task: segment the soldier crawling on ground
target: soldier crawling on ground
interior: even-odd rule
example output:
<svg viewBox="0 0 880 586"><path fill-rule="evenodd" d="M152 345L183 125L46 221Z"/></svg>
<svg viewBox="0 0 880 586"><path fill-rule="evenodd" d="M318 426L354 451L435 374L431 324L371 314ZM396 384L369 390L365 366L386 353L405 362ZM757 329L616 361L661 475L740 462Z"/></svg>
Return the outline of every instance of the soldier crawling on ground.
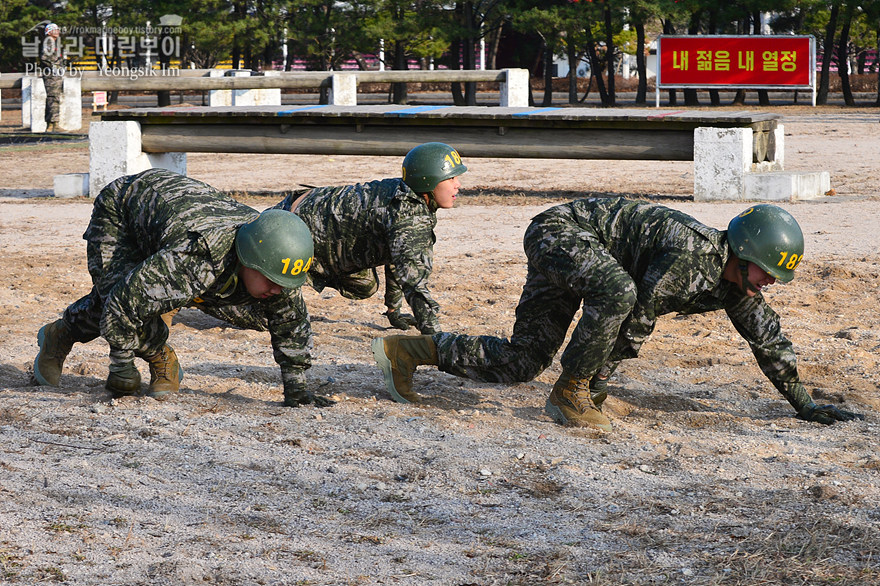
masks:
<svg viewBox="0 0 880 586"><path fill-rule="evenodd" d="M546 402L545 411L560 424L611 430L611 422L600 409L607 395L607 380L622 359L635 358L660 316L672 312L692 314L724 309L737 331L747 341L762 371L795 409L799 418L826 424L864 417L829 405L817 406L800 381L792 343L781 333L779 317L765 301L760 289L777 281L789 282L803 257L804 241L800 227L789 213L774 205L755 205L733 219L725 232L708 227L686 214L661 206L618 199L583 199L550 208L533 219L523 238L529 268L510 339L449 333L418 336L392 336L374 339L371 347L393 398L400 402L416 402L420 398L412 389L412 375L418 365L436 365L444 372L486 382L518 382L532 380L551 364L581 303L583 311L560 361L563 369Z"/></svg>
<svg viewBox="0 0 880 586"><path fill-rule="evenodd" d="M38 335L39 352L34 363L34 377L40 385L58 386L66 357L76 342L86 343L101 335L110 345L110 364L106 387L116 396L138 394L142 380L133 360L136 356L149 362L151 380L146 395L162 400L179 389L182 373L174 350L167 343L168 329L161 315L179 307L192 306L240 327L270 331L275 360L280 365L286 406L314 403L321 407L333 402L313 395L306 387L304 371L310 367L311 329L301 290L312 261L313 245L308 228L296 215L278 210L259 212L220 193L208 185L167 170L153 169L110 182L95 199L91 220L86 232L88 268L94 285L90 293L69 306L60 319L41 328Z"/></svg>
<svg viewBox="0 0 880 586"><path fill-rule="evenodd" d="M315 245L315 260L308 276L309 283L319 292L326 287L336 288L345 298L366 299L375 294L379 288L376 267L384 265L386 316L393 327L404 330L415 325L422 334L439 333L439 305L431 296L427 286L432 269L437 208L452 208L461 185L458 177L468 171L456 150L448 145L434 142L422 144L410 150L403 160L401 177L339 187L325 187L294 191L275 207L295 212L310 227ZM414 315L402 313L401 306L405 298Z"/></svg>
<svg viewBox="0 0 880 586"><path fill-rule="evenodd" d="M415 325L422 334L439 333L439 305L431 296L428 287L433 261L434 228L437 222L436 211L440 208L452 208L461 185L458 177L467 171L457 151L447 144L432 142L416 146L404 157L401 178L385 179L345 186L302 189L291 192L274 208L295 212L309 228L315 244L314 259L306 281L319 292L328 287L336 289L346 298L358 300L370 298L378 291L378 277L376 267L384 265L386 316L393 327L406 330ZM412 315L400 311L404 297L412 309ZM170 326L171 316L165 315L166 321Z"/></svg>

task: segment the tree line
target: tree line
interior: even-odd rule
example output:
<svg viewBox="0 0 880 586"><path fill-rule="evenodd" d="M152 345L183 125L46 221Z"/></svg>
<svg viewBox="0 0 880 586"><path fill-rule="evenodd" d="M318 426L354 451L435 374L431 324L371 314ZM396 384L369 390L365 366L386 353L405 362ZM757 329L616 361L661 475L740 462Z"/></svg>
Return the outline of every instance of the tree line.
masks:
<svg viewBox="0 0 880 586"><path fill-rule="evenodd" d="M352 62L365 69L380 57L387 69L442 67L453 69L477 69L480 46L484 46L486 68L523 67L544 80L543 104L551 103L554 56L563 56L568 62L568 102L580 102L577 70L587 70L604 106L616 105L615 75L625 55L634 61L638 83L635 101L645 104L647 95L646 57L650 43L659 34L796 34L815 36L821 69L818 74L818 103L825 103L835 66L845 103L854 104L850 73L880 75L877 64L880 0L735 0L724 4L711 0L157 0L93 1L5 0L0 5L0 71L22 71L27 59L21 40L40 32L40 23L54 21L65 30L82 31L91 47L99 35L141 30L147 22L174 42L154 44L154 61L166 66L175 60L185 67L208 68L227 62L244 69L291 68L297 61L314 70L334 70ZM475 104L475 84L453 84L455 103ZM164 15L180 15L179 24L163 29L158 26ZM116 42L108 58L119 61L126 43ZM393 101L405 101L405 84L396 84ZM684 103L696 104L696 90L685 90ZM719 103L717 92L709 92L713 104ZM762 103L767 92L758 94ZM880 105L880 89L875 104Z"/></svg>

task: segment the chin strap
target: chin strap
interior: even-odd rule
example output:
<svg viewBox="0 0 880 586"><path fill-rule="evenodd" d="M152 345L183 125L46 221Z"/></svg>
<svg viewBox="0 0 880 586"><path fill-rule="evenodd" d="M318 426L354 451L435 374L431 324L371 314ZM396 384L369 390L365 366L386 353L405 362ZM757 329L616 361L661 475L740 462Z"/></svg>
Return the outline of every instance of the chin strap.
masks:
<svg viewBox="0 0 880 586"><path fill-rule="evenodd" d="M430 211L436 213L439 208L436 201L433 190L423 194Z"/></svg>
<svg viewBox="0 0 880 586"><path fill-rule="evenodd" d="M755 286L748 278L748 262L741 260L740 259L738 264L741 276L741 288L744 292L751 291L757 294L761 292L760 288L755 287Z"/></svg>

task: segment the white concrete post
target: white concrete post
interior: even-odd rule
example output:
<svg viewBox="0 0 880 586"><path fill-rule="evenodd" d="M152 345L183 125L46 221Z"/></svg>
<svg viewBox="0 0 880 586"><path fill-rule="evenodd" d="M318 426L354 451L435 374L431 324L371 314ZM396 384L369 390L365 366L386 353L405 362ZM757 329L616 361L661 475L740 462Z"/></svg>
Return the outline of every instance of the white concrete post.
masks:
<svg viewBox="0 0 880 586"><path fill-rule="evenodd" d="M254 90L254 105L259 106L281 106L281 88L263 88L265 89ZM280 71L272 70L262 72L264 77L279 77L281 73Z"/></svg>
<svg viewBox="0 0 880 586"><path fill-rule="evenodd" d="M255 101L256 93L260 90L252 89L237 89L232 91L232 106L251 106L255 105ZM236 77L251 77L251 70L235 70L227 73L227 76Z"/></svg>
<svg viewBox="0 0 880 586"><path fill-rule="evenodd" d="M694 201L728 200L739 201L744 198L744 177L751 167L753 132L751 128L713 128L701 127L694 130Z"/></svg>
<svg viewBox="0 0 880 586"><path fill-rule="evenodd" d="M60 104L58 125L61 130L72 131L79 130L82 126L82 106L81 77L77 76L66 77L63 80L63 89Z"/></svg>
<svg viewBox="0 0 880 586"><path fill-rule="evenodd" d="M328 101L330 105L345 106L352 106L357 105L357 78L356 74L344 73L334 73L331 77L331 89Z"/></svg>
<svg viewBox="0 0 880 586"><path fill-rule="evenodd" d="M35 78L28 76L23 76L21 80L21 128L30 128L31 122L31 107L32 83Z"/></svg>
<svg viewBox="0 0 880 586"><path fill-rule="evenodd" d="M94 198L106 184L120 177L140 172L152 168L164 168L186 175L186 153L144 153L142 149L140 123L133 121L101 121L91 123L89 130L89 193Z"/></svg>
<svg viewBox="0 0 880 586"><path fill-rule="evenodd" d="M209 90L208 95L208 106L213 107L233 106L231 90ZM209 71L209 77L225 77L225 71L223 70L213 69Z"/></svg>
<svg viewBox="0 0 880 586"><path fill-rule="evenodd" d="M47 124L45 120L46 96L45 86L42 78L34 76L24 76L22 79L22 124L25 129L29 127L32 132L45 132L47 128Z"/></svg>
<svg viewBox="0 0 880 586"><path fill-rule="evenodd" d="M500 84L500 107L529 107L529 72L525 69L504 69L506 76L506 80Z"/></svg>
<svg viewBox="0 0 880 586"><path fill-rule="evenodd" d="M775 152L774 161L776 166L776 170L784 170L784 145L785 141L784 136L784 126L782 123L778 123L774 131L775 145Z"/></svg>

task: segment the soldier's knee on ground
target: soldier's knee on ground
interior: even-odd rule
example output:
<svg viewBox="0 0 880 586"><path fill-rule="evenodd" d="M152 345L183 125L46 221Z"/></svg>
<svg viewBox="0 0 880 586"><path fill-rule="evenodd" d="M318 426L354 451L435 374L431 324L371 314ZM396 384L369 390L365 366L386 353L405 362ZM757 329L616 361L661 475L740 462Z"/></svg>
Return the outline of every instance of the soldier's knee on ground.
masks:
<svg viewBox="0 0 880 586"><path fill-rule="evenodd" d="M337 281L336 287L342 296L349 299L360 300L369 298L376 294L378 290L378 276L375 268L344 276Z"/></svg>

